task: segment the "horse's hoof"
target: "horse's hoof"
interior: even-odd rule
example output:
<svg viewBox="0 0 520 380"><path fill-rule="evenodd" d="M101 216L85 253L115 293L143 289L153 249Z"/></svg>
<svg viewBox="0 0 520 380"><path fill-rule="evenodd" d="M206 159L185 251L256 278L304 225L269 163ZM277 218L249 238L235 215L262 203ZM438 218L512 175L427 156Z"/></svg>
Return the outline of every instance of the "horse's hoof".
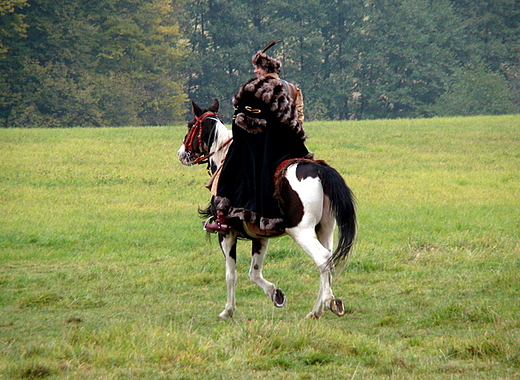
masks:
<svg viewBox="0 0 520 380"><path fill-rule="evenodd" d="M279 289L275 289L274 293L272 294L271 298L275 306L279 308L283 307L285 305L286 299L285 295L283 291Z"/></svg>
<svg viewBox="0 0 520 380"><path fill-rule="evenodd" d="M346 312L345 309L344 305L341 299L337 298L331 300L330 305L329 307L331 311L339 317L340 317L344 316Z"/></svg>
<svg viewBox="0 0 520 380"><path fill-rule="evenodd" d="M219 319L224 320L232 318L233 314L234 313L228 310L224 310L223 312L219 314Z"/></svg>
<svg viewBox="0 0 520 380"><path fill-rule="evenodd" d="M320 313L317 313L313 311L312 311L306 315L305 319L312 320L316 320L320 319L321 315Z"/></svg>

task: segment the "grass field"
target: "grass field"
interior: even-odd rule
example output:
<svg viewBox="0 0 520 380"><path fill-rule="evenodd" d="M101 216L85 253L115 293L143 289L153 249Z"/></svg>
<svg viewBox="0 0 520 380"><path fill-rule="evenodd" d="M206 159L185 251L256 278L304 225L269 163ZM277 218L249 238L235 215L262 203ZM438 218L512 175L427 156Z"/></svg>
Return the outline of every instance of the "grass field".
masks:
<svg viewBox="0 0 520 380"><path fill-rule="evenodd" d="M354 252L343 274L334 283L335 294L346 302L348 314L341 319L328 312L319 322L303 319L314 303L318 287L318 272L311 260L288 238L272 240L263 275L283 289L288 298L286 307L276 310L266 295L248 280L249 243L239 245L237 311L233 320L221 321L216 318L225 305L224 261L215 238L207 240L197 216L197 208L205 206L210 196L203 186L208 177L203 167L186 168L177 161L176 154L186 127L96 129L0 130L0 379L475 379L520 379L520 116L443 119L306 123L309 148L340 171L358 198L359 234Z"/></svg>

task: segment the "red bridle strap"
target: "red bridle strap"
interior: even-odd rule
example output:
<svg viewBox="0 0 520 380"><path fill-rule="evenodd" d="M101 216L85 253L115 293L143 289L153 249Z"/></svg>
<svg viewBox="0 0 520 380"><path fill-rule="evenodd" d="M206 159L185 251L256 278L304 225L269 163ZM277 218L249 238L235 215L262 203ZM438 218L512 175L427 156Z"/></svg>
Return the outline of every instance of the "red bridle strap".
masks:
<svg viewBox="0 0 520 380"><path fill-rule="evenodd" d="M208 111L199 117L195 115L195 122L188 133L185 144L184 144L187 151L194 151L193 143L196 137L199 144L200 153L203 153L203 145L202 134L203 130L202 125L206 118L217 115L213 112Z"/></svg>

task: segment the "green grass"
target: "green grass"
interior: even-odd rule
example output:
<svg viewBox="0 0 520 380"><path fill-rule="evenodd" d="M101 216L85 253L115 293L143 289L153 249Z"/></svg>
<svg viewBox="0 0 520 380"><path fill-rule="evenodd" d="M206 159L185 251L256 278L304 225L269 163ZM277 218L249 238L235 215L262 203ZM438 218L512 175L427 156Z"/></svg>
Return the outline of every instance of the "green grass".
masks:
<svg viewBox="0 0 520 380"><path fill-rule="evenodd" d="M359 235L353 255L341 277L334 280L335 294L345 300L348 314L340 319L329 313L318 321L303 320L315 301L319 277L314 265L289 238L272 240L263 275L283 288L289 300L285 308L275 309L261 290L248 281L249 243L240 242L238 264L237 312L231 322L216 319L225 304L224 264L215 237L207 241L197 216L197 207L204 207L210 196L203 186L208 177L203 167L183 167L175 156L186 127L40 130L1 130L0 140L0 378L11 379L343 379L511 379L520 377L520 116L306 123L309 149L342 172L358 199Z"/></svg>

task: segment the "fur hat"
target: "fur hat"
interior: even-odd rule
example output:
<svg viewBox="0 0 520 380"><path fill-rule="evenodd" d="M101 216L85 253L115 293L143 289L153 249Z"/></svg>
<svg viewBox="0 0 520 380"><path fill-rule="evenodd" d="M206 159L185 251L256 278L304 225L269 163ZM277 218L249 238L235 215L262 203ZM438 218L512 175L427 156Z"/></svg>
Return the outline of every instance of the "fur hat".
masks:
<svg viewBox="0 0 520 380"><path fill-rule="evenodd" d="M274 119L278 122L289 126L304 142L307 136L298 120L296 107L293 100L287 91L282 81L269 77L261 77L251 79L244 85L239 90L233 99L233 103L236 109L234 119L235 123L240 127L252 133L257 133L263 131L267 125L268 121Z"/></svg>
<svg viewBox="0 0 520 380"><path fill-rule="evenodd" d="M268 72L266 73L280 73L281 63L277 60L273 58L264 53L271 47L281 41L272 41L267 44L264 48L255 53L252 58L252 64L256 67L262 68Z"/></svg>

